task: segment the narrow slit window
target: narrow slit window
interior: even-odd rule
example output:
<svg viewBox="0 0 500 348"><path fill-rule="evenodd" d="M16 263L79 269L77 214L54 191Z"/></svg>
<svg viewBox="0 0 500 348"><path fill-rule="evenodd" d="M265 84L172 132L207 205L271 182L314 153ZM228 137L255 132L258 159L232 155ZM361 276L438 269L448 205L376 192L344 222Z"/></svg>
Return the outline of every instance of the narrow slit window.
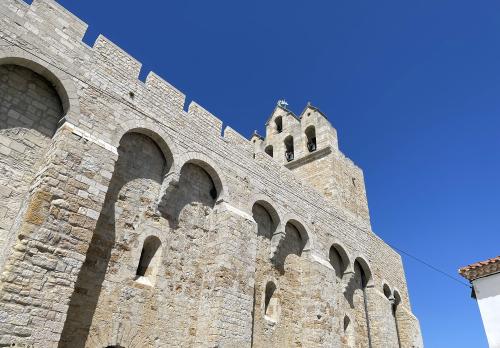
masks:
<svg viewBox="0 0 500 348"><path fill-rule="evenodd" d="M159 261L160 255L160 250L161 242L157 237L153 236L148 236L144 242L140 257L139 262L136 273L137 278L143 277L148 278L149 283L153 283L154 278L157 272L157 268Z"/></svg>
<svg viewBox="0 0 500 348"><path fill-rule="evenodd" d="M344 332L347 332L349 328L350 322L350 318L346 315L344 318Z"/></svg>
<svg viewBox="0 0 500 348"><path fill-rule="evenodd" d="M269 282L266 284L265 295L264 308L265 318L270 321L277 322L279 315L279 299L275 296L276 290L276 286L273 282Z"/></svg>

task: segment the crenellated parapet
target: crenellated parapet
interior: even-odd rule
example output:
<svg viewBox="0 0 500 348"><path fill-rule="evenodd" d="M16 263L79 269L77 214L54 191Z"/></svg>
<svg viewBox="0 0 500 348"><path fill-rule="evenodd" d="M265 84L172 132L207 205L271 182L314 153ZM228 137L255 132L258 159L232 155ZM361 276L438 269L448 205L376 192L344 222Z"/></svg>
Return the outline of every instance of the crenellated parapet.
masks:
<svg viewBox="0 0 500 348"><path fill-rule="evenodd" d="M81 41L88 26L53 0L36 0L30 5L20 0L0 0L0 203L0 346L87 347L230 346L303 347L390 346L422 347L418 321L412 313L400 255L371 230L362 170L339 150L337 132L321 109L308 104L300 114L294 114L283 101L275 108L266 125L266 137L255 134L248 140L195 101L191 100L154 71L143 75L141 63L101 34L91 46Z"/></svg>
<svg viewBox="0 0 500 348"><path fill-rule="evenodd" d="M40 56L57 69L62 68L73 76L77 83L101 91L109 93L111 97L137 108L150 111L152 107L158 109L158 114L149 115L165 122L163 114L182 114L205 134L220 139L222 131L222 121L194 101L189 104L186 114L184 112L186 96L171 84L153 72L148 73L145 82L139 80L142 64L129 54L103 35L99 35L91 48L82 41L88 25L53 0L34 0L30 6L21 0L10 0L2 6L3 20L9 24L1 27L0 39L4 38L9 45L14 38L19 46L19 32L13 33L8 32L9 26L15 25L21 27L22 48L31 54ZM54 54L47 57L44 51L50 51ZM244 137L239 135L240 144ZM233 129L229 134L235 134Z"/></svg>

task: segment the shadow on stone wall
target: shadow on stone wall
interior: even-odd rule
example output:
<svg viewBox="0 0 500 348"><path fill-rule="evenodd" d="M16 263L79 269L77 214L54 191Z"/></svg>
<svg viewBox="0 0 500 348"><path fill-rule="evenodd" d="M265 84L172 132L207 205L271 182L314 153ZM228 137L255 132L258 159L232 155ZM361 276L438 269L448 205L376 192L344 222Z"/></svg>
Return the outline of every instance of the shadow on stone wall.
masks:
<svg viewBox="0 0 500 348"><path fill-rule="evenodd" d="M179 180L175 188L162 197L158 209L163 217L168 221L171 229L175 230L179 228L180 216L187 206L193 205L197 205L211 209L215 207L215 201L217 194L213 181L208 173L198 165L187 163L181 169Z"/></svg>
<svg viewBox="0 0 500 348"><path fill-rule="evenodd" d="M0 270L3 266L2 263L9 253L17 235L9 232L18 216L34 176L57 128L58 123L64 114L60 99L56 91L44 77L26 68L15 65L0 65L0 208L0 214L2 218L0 222Z"/></svg>
<svg viewBox="0 0 500 348"><path fill-rule="evenodd" d="M286 258L290 255L295 255L301 257L304 248L307 242L306 235L302 236L298 228L291 223L287 223L285 229L285 236L280 242L278 249L273 259L274 265L281 275L285 275L285 262Z"/></svg>
<svg viewBox="0 0 500 348"><path fill-rule="evenodd" d="M116 206L125 207L129 206L131 211L123 208L122 214L125 220L130 220L132 215L139 214L141 209L133 212L133 209L141 206L141 201L135 192L129 192L138 185L132 186L134 182L142 181L142 194L146 195L149 188L146 186L148 181L153 181L161 185L165 163L161 151L151 139L143 135L135 133L130 133L123 136L118 149L119 155L99 219L88 249L85 261L78 276L73 294L71 298L67 317L60 340L59 347L75 348L84 347L86 342L99 299L113 250L120 246L116 241L117 228L122 228L122 223L127 226L127 221L120 221L120 226L117 226ZM146 208L142 204L142 211Z"/></svg>

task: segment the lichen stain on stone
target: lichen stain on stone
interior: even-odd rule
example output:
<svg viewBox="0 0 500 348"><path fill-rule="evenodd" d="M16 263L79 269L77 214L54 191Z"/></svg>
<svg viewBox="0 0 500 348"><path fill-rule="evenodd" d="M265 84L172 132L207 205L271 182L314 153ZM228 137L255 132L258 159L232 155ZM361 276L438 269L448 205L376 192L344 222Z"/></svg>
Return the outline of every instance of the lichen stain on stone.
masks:
<svg viewBox="0 0 500 348"><path fill-rule="evenodd" d="M36 191L31 198L30 202L27 208L25 216L25 221L34 225L41 225L47 218L49 214L50 201L52 196L52 194L46 191Z"/></svg>

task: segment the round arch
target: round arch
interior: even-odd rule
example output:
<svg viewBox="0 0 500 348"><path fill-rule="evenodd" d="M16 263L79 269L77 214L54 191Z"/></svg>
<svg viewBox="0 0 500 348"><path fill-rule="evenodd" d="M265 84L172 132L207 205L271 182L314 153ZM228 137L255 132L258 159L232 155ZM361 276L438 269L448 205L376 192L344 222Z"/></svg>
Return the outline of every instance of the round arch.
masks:
<svg viewBox="0 0 500 348"><path fill-rule="evenodd" d="M370 265L368 263L363 256L359 256L355 258L354 264L358 264L360 268L364 273L366 278L366 287L373 287L374 285L373 277Z"/></svg>
<svg viewBox="0 0 500 348"><path fill-rule="evenodd" d="M280 230L282 221L281 214L276 207L278 206L272 199L267 196L263 194L256 194L251 197L248 204L245 209L252 215L252 210L255 205L258 204L265 208L270 215L276 228L276 232Z"/></svg>
<svg viewBox="0 0 500 348"><path fill-rule="evenodd" d="M338 242L333 242L330 247L328 251L327 259L329 260L330 258L330 250L333 248L339 254L343 264L344 268L343 273L352 273L353 271L352 262L351 264L351 259L345 248Z"/></svg>
<svg viewBox="0 0 500 348"><path fill-rule="evenodd" d="M15 65L26 68L38 74L43 77L53 85L61 101L63 109L64 115L62 119L77 121L80 114L79 100L76 87L72 77L63 71L55 67L43 60L20 49L14 46L9 46L0 49L0 65Z"/></svg>
<svg viewBox="0 0 500 348"><path fill-rule="evenodd" d="M117 144L112 144L118 148L120 142L124 135L132 133L136 133L144 135L152 139L160 149L166 161L166 168L165 175L177 169L174 154L176 150L175 145L171 139L165 134L158 129L154 130L152 128L146 127L137 126L129 128L125 131L120 133Z"/></svg>
<svg viewBox="0 0 500 348"><path fill-rule="evenodd" d="M226 181L222 171L214 162L211 158L202 153L196 152L187 152L180 157L176 169L181 170L184 165L189 164L194 164L202 168L208 173L212 180L215 186L217 192L217 196L216 200L219 202L222 201L226 201L229 196Z"/></svg>
<svg viewBox="0 0 500 348"><path fill-rule="evenodd" d="M310 251L312 248L313 243L310 232L307 231L312 231L309 227L308 225L303 222L297 217L296 216L291 214L287 214L283 220L285 228L288 223L292 224L296 229L297 229L303 241L305 241L305 245L304 246L303 251Z"/></svg>

